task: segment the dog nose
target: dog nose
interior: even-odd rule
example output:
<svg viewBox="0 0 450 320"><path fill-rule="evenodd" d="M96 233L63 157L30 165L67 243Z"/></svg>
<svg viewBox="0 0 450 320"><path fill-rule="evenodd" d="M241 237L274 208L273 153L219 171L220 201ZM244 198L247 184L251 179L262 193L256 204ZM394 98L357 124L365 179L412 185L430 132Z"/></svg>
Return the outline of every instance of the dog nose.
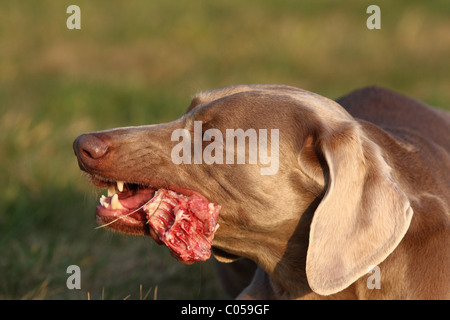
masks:
<svg viewBox="0 0 450 320"><path fill-rule="evenodd" d="M96 162L107 154L108 150L108 145L99 135L95 134L83 134L74 141L73 146L75 154L80 162L88 166L92 166Z"/></svg>

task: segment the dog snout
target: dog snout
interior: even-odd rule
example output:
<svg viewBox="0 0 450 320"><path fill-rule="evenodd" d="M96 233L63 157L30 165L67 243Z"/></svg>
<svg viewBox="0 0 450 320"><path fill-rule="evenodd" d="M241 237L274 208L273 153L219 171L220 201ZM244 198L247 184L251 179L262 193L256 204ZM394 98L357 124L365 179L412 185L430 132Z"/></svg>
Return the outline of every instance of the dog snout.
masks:
<svg viewBox="0 0 450 320"><path fill-rule="evenodd" d="M106 139L102 139L102 136L97 134L84 134L80 136L74 141L73 146L74 152L78 159L81 169L85 169L93 167L96 167L101 160L104 159L108 152L108 144Z"/></svg>

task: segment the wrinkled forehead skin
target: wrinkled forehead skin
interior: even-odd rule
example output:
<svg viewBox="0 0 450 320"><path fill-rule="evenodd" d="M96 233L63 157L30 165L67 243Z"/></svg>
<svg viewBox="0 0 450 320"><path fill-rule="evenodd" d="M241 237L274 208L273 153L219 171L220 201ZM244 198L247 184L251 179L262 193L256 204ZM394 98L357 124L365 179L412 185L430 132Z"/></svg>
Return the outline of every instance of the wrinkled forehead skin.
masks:
<svg viewBox="0 0 450 320"><path fill-rule="evenodd" d="M234 95L241 93L253 93L262 96L281 96L295 100L298 103L314 112L318 113L327 120L333 121L337 116L341 119L351 119L351 116L339 105L334 101L314 93L301 89L283 85L268 84L266 85L235 85L212 90L199 92L194 96L190 105L187 111L188 112L195 108L203 106L215 101Z"/></svg>

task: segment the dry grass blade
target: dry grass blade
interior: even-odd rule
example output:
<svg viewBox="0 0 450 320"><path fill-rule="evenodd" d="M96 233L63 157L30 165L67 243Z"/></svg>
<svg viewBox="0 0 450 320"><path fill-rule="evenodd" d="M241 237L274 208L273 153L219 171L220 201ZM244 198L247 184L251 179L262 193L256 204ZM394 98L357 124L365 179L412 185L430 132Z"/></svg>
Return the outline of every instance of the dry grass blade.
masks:
<svg viewBox="0 0 450 320"><path fill-rule="evenodd" d="M146 300L152 289L152 287L150 287L150 288L145 295L142 300Z"/></svg>
<svg viewBox="0 0 450 320"><path fill-rule="evenodd" d="M156 284L154 294L154 300L158 300L157 299L158 286Z"/></svg>

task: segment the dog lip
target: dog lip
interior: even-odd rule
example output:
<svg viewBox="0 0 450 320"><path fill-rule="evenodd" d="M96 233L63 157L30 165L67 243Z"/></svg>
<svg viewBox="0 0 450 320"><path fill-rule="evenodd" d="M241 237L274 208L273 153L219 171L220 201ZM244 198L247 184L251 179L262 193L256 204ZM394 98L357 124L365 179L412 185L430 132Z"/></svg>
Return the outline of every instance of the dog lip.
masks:
<svg viewBox="0 0 450 320"><path fill-rule="evenodd" d="M194 195L194 194L198 196L203 200L210 202L213 202L201 193L193 189L185 188L173 185L168 185L158 181L147 179L141 181L133 180L128 180L123 176L118 178L114 177L109 177L88 172L86 172L89 181L94 185L101 188L106 188L117 185L117 181L124 182L125 185L130 184L138 185L142 189L152 189L156 190L164 188L170 190L180 193L187 196Z"/></svg>
<svg viewBox="0 0 450 320"><path fill-rule="evenodd" d="M117 181L122 182L126 185L127 184L131 184L138 185L142 189L152 189L156 190L164 188L170 190L189 196L194 194L198 196L204 200L210 202L210 200L201 193L193 189L185 188L177 186L172 185L168 185L160 182L147 180L144 181L128 180L122 177L119 179L106 177L87 173L88 178L92 184L98 187L103 188L107 188L110 186L117 186Z"/></svg>
<svg viewBox="0 0 450 320"><path fill-rule="evenodd" d="M141 236L150 235L148 226L146 222L137 219L133 221L129 219L126 221L120 219L114 223L110 223L118 218L107 216L100 215L97 211L96 216L96 220L100 227L103 225L109 224L107 227L118 232L131 235ZM99 210L99 204L96 209Z"/></svg>

